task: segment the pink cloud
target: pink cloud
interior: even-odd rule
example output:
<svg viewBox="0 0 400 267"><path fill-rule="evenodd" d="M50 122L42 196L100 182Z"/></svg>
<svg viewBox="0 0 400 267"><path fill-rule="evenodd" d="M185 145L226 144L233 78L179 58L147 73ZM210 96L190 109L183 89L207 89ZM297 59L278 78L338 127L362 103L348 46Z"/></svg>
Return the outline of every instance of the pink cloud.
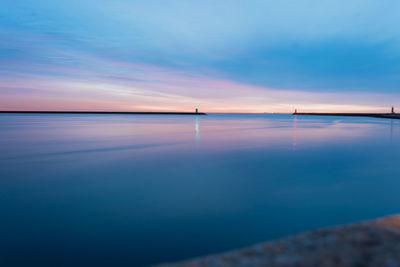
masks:
<svg viewBox="0 0 400 267"><path fill-rule="evenodd" d="M395 98L400 100L400 94L356 93L326 93L308 92L293 90L280 90L244 84L230 80L214 78L199 74L160 67L147 64L138 64L95 57L85 56L82 60L87 61L90 66L101 66L101 68L75 68L64 66L54 66L21 62L10 62L9 67L18 66L19 71L7 70L0 71L0 109L26 110L28 109L85 110L185 110L190 111L197 107L206 112L291 112L296 108L303 111L385 111Z"/></svg>

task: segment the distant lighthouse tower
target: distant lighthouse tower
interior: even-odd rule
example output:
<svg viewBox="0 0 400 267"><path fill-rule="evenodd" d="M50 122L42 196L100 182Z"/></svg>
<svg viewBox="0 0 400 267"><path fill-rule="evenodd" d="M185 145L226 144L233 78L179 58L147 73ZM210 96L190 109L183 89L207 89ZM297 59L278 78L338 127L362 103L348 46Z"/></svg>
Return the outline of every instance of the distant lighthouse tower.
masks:
<svg viewBox="0 0 400 267"><path fill-rule="evenodd" d="M196 106L195 112L198 113L198 108Z"/></svg>
<svg viewBox="0 0 400 267"><path fill-rule="evenodd" d="M391 112L393 115L395 112L394 107L392 105Z"/></svg>

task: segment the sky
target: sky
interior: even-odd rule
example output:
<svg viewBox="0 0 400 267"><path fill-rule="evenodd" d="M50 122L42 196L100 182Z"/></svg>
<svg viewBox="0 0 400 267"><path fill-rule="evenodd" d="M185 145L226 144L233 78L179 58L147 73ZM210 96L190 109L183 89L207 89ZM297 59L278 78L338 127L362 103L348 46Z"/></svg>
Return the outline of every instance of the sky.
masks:
<svg viewBox="0 0 400 267"><path fill-rule="evenodd" d="M334 0L283 0L279 1L257 0L192 1L164 0L129 1L115 0L30 0L0 0L0 110L104 110L127 111L193 111L196 107L205 112L292 112L296 107L298 111L333 111L382 112L389 111L391 106L400 105L400 0Z"/></svg>

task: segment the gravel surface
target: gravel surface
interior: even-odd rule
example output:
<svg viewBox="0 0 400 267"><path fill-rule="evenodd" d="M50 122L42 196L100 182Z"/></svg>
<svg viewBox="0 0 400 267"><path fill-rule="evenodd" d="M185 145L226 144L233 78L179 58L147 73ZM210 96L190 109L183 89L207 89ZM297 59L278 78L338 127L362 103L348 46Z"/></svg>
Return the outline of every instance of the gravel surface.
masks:
<svg viewBox="0 0 400 267"><path fill-rule="evenodd" d="M243 249L220 254L211 255L180 262L161 265L159 266L391 266L400 266L400 215L394 215L381 219L321 229L302 233L297 235L282 239L259 244Z"/></svg>

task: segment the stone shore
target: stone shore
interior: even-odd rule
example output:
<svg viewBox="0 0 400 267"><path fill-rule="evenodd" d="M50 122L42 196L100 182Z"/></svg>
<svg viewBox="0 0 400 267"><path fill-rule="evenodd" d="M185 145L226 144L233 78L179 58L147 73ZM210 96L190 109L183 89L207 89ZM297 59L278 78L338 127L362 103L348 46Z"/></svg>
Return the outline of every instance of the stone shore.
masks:
<svg viewBox="0 0 400 267"><path fill-rule="evenodd" d="M253 246L239 250L192 259L180 262L163 264L158 266L177 266L181 267L208 266L298 266L384 266L392 267L400 266L400 214L379 219L340 226L330 227L302 233L297 235L278 240L257 244Z"/></svg>

